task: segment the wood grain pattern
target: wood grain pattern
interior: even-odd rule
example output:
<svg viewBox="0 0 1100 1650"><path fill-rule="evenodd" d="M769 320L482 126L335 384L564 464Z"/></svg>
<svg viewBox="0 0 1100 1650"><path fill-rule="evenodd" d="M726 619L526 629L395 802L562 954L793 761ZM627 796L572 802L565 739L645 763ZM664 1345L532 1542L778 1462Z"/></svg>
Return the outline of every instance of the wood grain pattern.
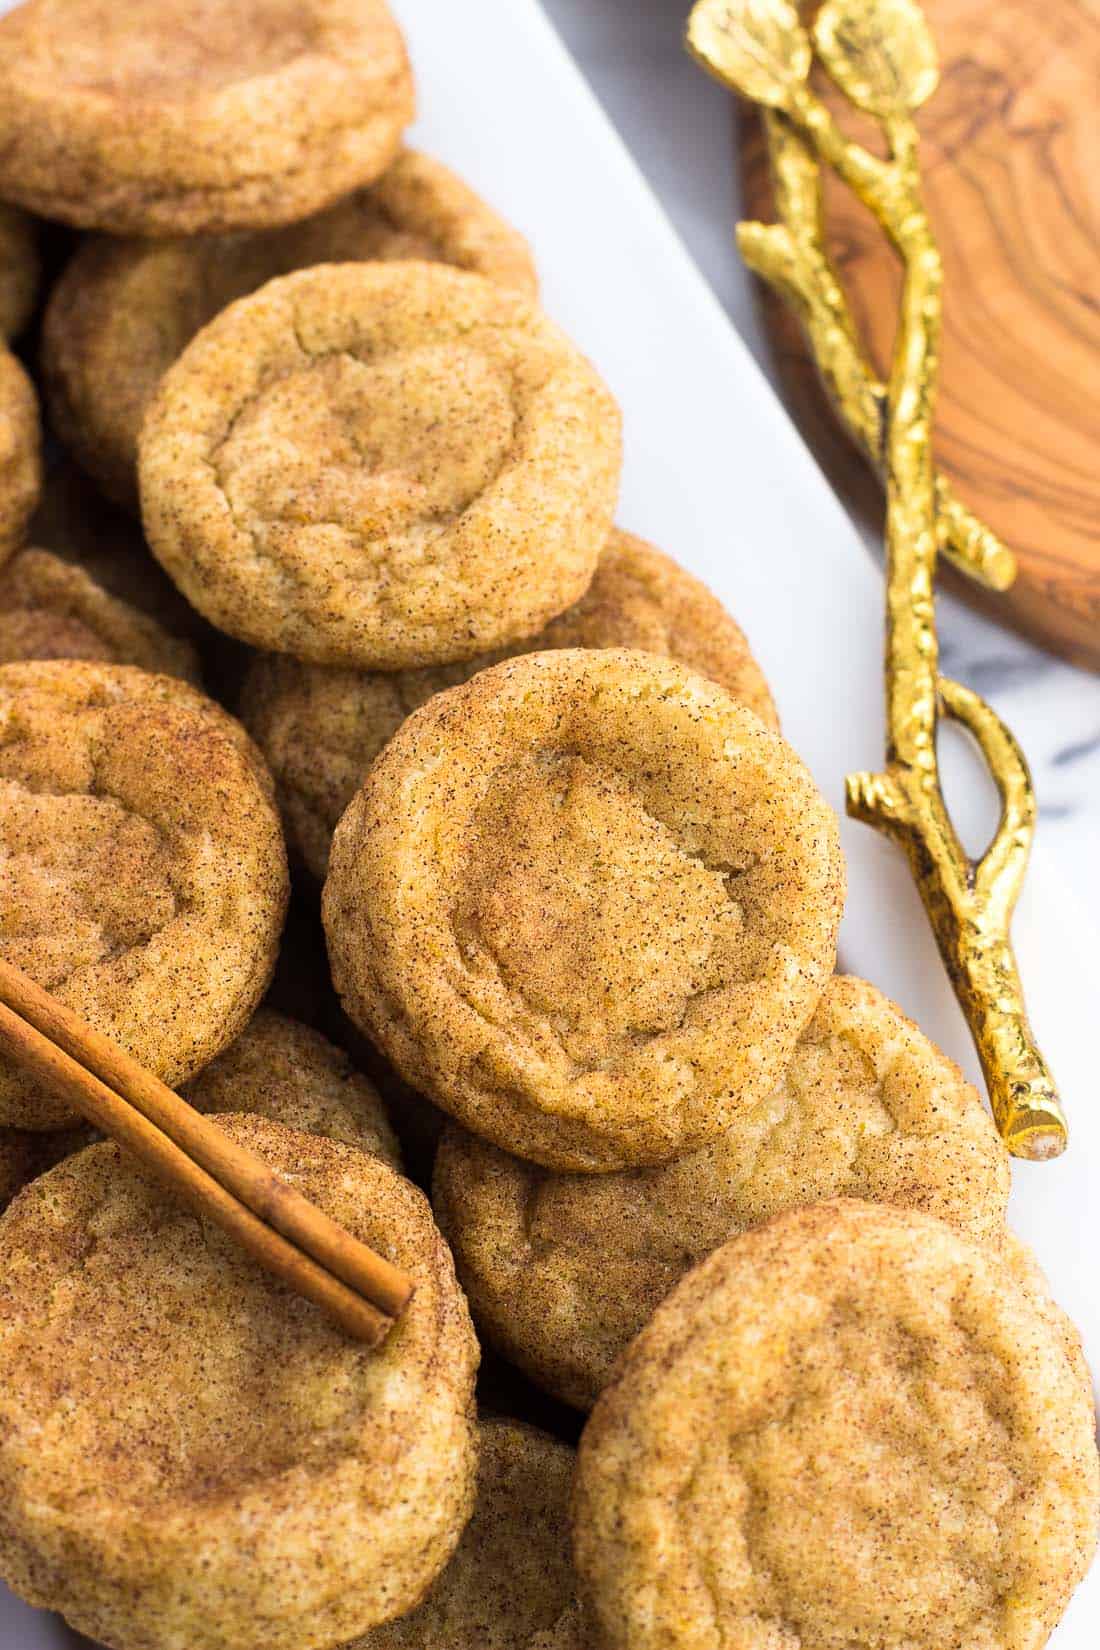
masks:
<svg viewBox="0 0 1100 1650"><path fill-rule="evenodd" d="M1065 655L1100 670L1100 91L1100 13L1085 0L923 0L944 64L942 85L920 114L927 199L946 265L943 365L937 424L936 456L964 499L1018 554L1020 575L1009 594L996 597L954 577L956 587ZM829 174L825 200L830 243L877 370L886 376L899 288L899 268L867 211ZM798 326L783 304L760 288L778 362L796 414L835 485L862 510L881 513L881 493L826 404ZM745 217L773 218L765 148L756 114L744 110L741 119ZM870 142L870 127L852 112L818 69L820 89L848 129Z"/></svg>

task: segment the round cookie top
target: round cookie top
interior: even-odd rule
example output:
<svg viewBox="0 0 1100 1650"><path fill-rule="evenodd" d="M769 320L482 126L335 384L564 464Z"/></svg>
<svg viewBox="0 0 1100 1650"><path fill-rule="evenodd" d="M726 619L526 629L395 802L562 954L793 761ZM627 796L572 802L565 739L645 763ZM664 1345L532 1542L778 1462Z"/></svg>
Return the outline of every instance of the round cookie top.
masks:
<svg viewBox="0 0 1100 1650"><path fill-rule="evenodd" d="M123 8L103 0L28 0L0 20L0 194L34 211L81 227L144 235L207 233L244 227L263 228L302 218L379 175L391 161L413 112L412 81L402 37L383 0L133 0Z"/></svg>
<svg viewBox="0 0 1100 1650"><path fill-rule="evenodd" d="M270 979L287 899L286 854L263 763L237 722L183 681L126 667L67 661L0 666L0 953L173 1087L209 1062L246 1024ZM7 1062L0 1064L0 1123L35 1128L63 1127L75 1114Z"/></svg>
<svg viewBox="0 0 1100 1650"><path fill-rule="evenodd" d="M183 1088L184 1097L201 1113L238 1112L269 1118L299 1131L324 1135L375 1155L395 1169L401 1170L400 1152L382 1100L373 1084L355 1070L345 1053L312 1028L262 1007L238 1038Z"/></svg>
<svg viewBox="0 0 1100 1650"><path fill-rule="evenodd" d="M476 1448L471 1409L477 1347L449 1256L421 1194L376 1157L254 1116L218 1119L234 1140L254 1151L334 1219L412 1274L417 1289L400 1323L377 1350L356 1343L257 1266L228 1238L181 1208L112 1142L90 1147L27 1189L0 1221L0 1482L3 1487L0 1574L29 1603L60 1611L77 1630L108 1644L192 1650L300 1650L338 1644L413 1606L449 1558L472 1507Z"/></svg>
<svg viewBox="0 0 1100 1650"><path fill-rule="evenodd" d="M0 340L0 566L6 561L23 542L28 522L39 500L42 480L41 436L37 398L30 381L19 361Z"/></svg>
<svg viewBox="0 0 1100 1650"><path fill-rule="evenodd" d="M343 1650L534 1650L546 1636L563 1629L572 1609L575 1584L571 1558L568 1509L575 1451L539 1430L514 1420L485 1420L480 1427L480 1450L475 1511L449 1564L417 1610L375 1629Z"/></svg>
<svg viewBox="0 0 1100 1650"><path fill-rule="evenodd" d="M11 206L0 201L0 339L10 339L20 332L32 313L37 292L40 270L34 223L28 216Z"/></svg>
<svg viewBox="0 0 1100 1650"><path fill-rule="evenodd" d="M427 156L406 149L377 181L313 218L274 231L158 241L93 238L82 243L51 293L43 328L43 364L51 421L67 446L112 498L136 510L138 440L144 413L164 373L198 331L228 305L277 276L320 263L412 259L446 262L535 295L538 280L524 239L445 166Z"/></svg>
<svg viewBox="0 0 1100 1650"><path fill-rule="evenodd" d="M568 647L632 647L673 658L717 682L774 728L778 721L768 686L739 626L704 584L644 540L613 529L601 553L592 582L582 598L534 636L463 664L387 673L314 666L273 654L254 657L244 683L240 713L275 774L280 806L291 847L320 881L326 874L332 832L382 747L409 714L435 695L503 659L521 653Z"/></svg>
<svg viewBox="0 0 1100 1650"><path fill-rule="evenodd" d="M577 1407L589 1408L606 1382L616 1359L686 1269L731 1237L793 1207L843 1196L926 1210L972 1237L996 1245L1002 1241L1010 1178L1007 1154L975 1088L896 1006L865 981L835 975L771 1095L731 1119L724 1133L702 1150L659 1167L601 1176L552 1174L498 1150L453 1125L444 1136L436 1163L433 1200L477 1322L496 1345L541 1385Z"/></svg>
<svg viewBox="0 0 1100 1650"><path fill-rule="evenodd" d="M920 1212L841 1201L791 1212L722 1246L680 1283L627 1351L582 1437L574 1499L575 1554L582 1586L609 1650L658 1647L826 1650L871 1644L895 1650L1040 1650L1089 1563L1097 1534L1098 1476L1092 1407L1056 1333L992 1252Z"/></svg>
<svg viewBox="0 0 1100 1650"><path fill-rule="evenodd" d="M196 336L165 376L143 425L139 465L143 516L151 547L189 600L220 628L254 645L318 662L389 670L468 657L532 632L579 597L589 583L612 520L621 459L619 411L595 371L528 298L442 264L404 262L317 266L277 279L226 309Z"/></svg>
<svg viewBox="0 0 1100 1650"><path fill-rule="evenodd" d="M131 665L198 683L201 674L195 649L187 640L170 635L154 618L109 593L79 565L45 550L31 547L20 551L0 572L0 664L31 660L77 659Z"/></svg>
<svg viewBox="0 0 1100 1650"><path fill-rule="evenodd" d="M666 1160L718 1136L734 1115L766 1095L783 1069L832 972L844 881L835 819L787 742L715 684L645 652L569 649L513 658L428 701L391 738L336 830L323 905L334 979L348 1012L411 1082L482 1137L549 1167L592 1172Z"/></svg>

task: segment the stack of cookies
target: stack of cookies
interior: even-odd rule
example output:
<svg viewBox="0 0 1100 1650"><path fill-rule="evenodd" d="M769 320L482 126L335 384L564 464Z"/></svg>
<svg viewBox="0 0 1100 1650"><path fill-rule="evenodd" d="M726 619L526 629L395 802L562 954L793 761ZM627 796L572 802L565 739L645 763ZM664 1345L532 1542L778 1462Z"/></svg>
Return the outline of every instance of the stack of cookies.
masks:
<svg viewBox="0 0 1100 1650"><path fill-rule="evenodd" d="M39 1085L0 1061L0 1578L111 1650L1001 1650L1040 1650L1092 1558L1100 1497L1090 1384L1078 1338L1005 1221L1009 1160L978 1095L952 1063L872 985L834 971L845 881L836 820L780 729L770 690L734 618L672 557L616 525L621 416L601 376L539 307L533 259L519 234L439 160L403 146L415 99L404 41L382 0L26 0L0 22L0 313L0 455L0 950L415 1279L412 1305L378 1352L349 1341Z"/></svg>

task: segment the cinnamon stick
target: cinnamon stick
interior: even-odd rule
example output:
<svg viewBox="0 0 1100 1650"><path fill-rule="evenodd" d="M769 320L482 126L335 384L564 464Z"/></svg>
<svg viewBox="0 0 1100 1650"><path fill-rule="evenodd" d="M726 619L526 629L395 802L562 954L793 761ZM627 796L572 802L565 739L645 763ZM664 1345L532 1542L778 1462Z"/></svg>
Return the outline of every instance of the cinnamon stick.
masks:
<svg viewBox="0 0 1100 1650"><path fill-rule="evenodd" d="M82 1115L144 1161L193 1208L236 1238L259 1262L332 1315L356 1338L377 1345L410 1301L413 1280L337 1224L207 1118L12 965L0 960L0 1051L71 1102Z"/></svg>

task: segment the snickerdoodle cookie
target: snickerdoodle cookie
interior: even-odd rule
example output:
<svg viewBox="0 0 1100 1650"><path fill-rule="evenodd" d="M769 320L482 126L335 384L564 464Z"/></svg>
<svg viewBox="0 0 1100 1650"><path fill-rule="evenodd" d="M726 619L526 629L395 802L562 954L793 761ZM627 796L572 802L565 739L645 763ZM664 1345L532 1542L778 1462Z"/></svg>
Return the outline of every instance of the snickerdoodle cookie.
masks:
<svg viewBox="0 0 1100 1650"><path fill-rule="evenodd" d="M325 876L332 833L376 755L406 716L436 693L465 680L490 664L518 653L568 647L633 647L675 659L717 682L774 728L778 722L768 686L739 626L704 585L661 552L631 534L614 529L602 551L592 583L580 600L536 635L466 664L387 673L312 666L273 653L255 657L245 680L240 714L271 765L290 846L319 880Z"/></svg>
<svg viewBox="0 0 1100 1650"><path fill-rule="evenodd" d="M525 241L452 172L426 155L405 150L374 184L306 222L268 232L157 241L88 238L78 250L51 294L43 329L43 362L50 419L59 436L112 498L137 508L137 448L142 419L160 379L194 335L222 309L279 275L320 263L407 259L442 261L534 294L538 282Z"/></svg>
<svg viewBox="0 0 1100 1650"><path fill-rule="evenodd" d="M170 635L154 618L108 592L82 566L42 549L31 547L18 552L0 571L0 663L37 659L82 659L127 664L197 682L200 674L195 648L183 638Z"/></svg>
<svg viewBox="0 0 1100 1650"><path fill-rule="evenodd" d="M542 1432L520 1422L500 1419L481 1423L476 1506L452 1560L418 1609L367 1634L344 1650L534 1650L544 1633L555 1633L572 1614L575 1585L571 1559L568 1508L575 1451Z"/></svg>
<svg viewBox="0 0 1100 1650"><path fill-rule="evenodd" d="M195 1074L243 1029L271 976L287 897L286 857L265 768L238 723L183 681L127 667L67 661L0 666L0 952L172 1086ZM0 1062L0 1124L37 1128L62 1127L74 1114L17 1069Z"/></svg>
<svg viewBox="0 0 1100 1650"><path fill-rule="evenodd" d="M29 318L34 305L39 280L39 262L34 225L27 215L0 201L0 339L11 339L20 331Z"/></svg>
<svg viewBox="0 0 1100 1650"><path fill-rule="evenodd" d="M531 633L579 597L590 581L611 524L621 466L619 409L592 367L528 297L442 264L400 262L322 265L279 278L226 309L196 336L164 377L143 424L139 465L143 516L151 547L189 600L222 630L254 645L318 662L389 670L468 657Z"/></svg>
<svg viewBox="0 0 1100 1650"><path fill-rule="evenodd" d="M1033 1250L1010 1230L1005 1233L1003 1255L1006 1267L1015 1284L1026 1294L1062 1344L1067 1358L1076 1375L1089 1403L1093 1403L1093 1379L1085 1355L1080 1333L1068 1314L1054 1299L1049 1280L1041 1267Z"/></svg>
<svg viewBox="0 0 1100 1650"><path fill-rule="evenodd" d="M336 831L323 906L334 979L349 1014L409 1080L479 1135L548 1167L592 1172L667 1160L719 1136L736 1114L766 1097L782 1073L832 971L844 880L835 818L787 742L716 685L672 662L634 651L568 649L513 658L434 698L407 719L380 755Z"/></svg>
<svg viewBox="0 0 1100 1650"><path fill-rule="evenodd" d="M790 1208L843 1195L922 1209L946 1220L975 1239L1001 1243L1010 1178L1007 1154L978 1094L957 1069L884 995L862 980L837 975L830 983L777 1086L766 1099L732 1119L723 1134L701 1151L656 1168L603 1176L553 1174L502 1152L453 1125L445 1134L436 1163L434 1201L476 1320L494 1343L543 1387L583 1409L592 1406L616 1359L685 1270L727 1239Z"/></svg>
<svg viewBox="0 0 1100 1650"><path fill-rule="evenodd" d="M327 1650L414 1606L449 1559L473 1505L477 1446L472 1403L477 1346L450 1258L422 1195L376 1156L264 1119L237 1115L218 1119L235 1140L259 1155L341 1225L409 1271L416 1285L410 1305L381 1348L365 1348L259 1268L231 1239L183 1209L111 1142L89 1147L26 1189L0 1222L0 1576L30 1603L61 1612L78 1631L124 1650Z"/></svg>
<svg viewBox="0 0 1100 1650"><path fill-rule="evenodd" d="M382 1101L373 1085L354 1069L346 1055L315 1030L266 1008L260 1009L240 1036L181 1091L191 1104L203 1112L244 1112L275 1120L297 1130L324 1135L376 1155L396 1169L401 1169L400 1153Z"/></svg>
<svg viewBox="0 0 1100 1650"><path fill-rule="evenodd" d="M379 175L391 161L413 112L412 81L402 37L383 0L132 0L123 7L106 0L27 0L0 21L0 195L49 218L123 234L191 234L288 223L316 211Z"/></svg>
<svg viewBox="0 0 1100 1650"><path fill-rule="evenodd" d="M24 540L27 524L39 499L42 477L41 436L37 399L30 381L18 360L0 340L0 564L6 561Z"/></svg>
<svg viewBox="0 0 1100 1650"><path fill-rule="evenodd" d="M839 1200L786 1214L716 1250L681 1282L630 1347L595 1408L581 1444L574 1502L575 1553L581 1582L608 1650L719 1650L832 1650L856 1645L908 1650L1040 1650L1096 1547L1099 1487L1093 1411L1057 1333L992 1250L915 1211Z"/></svg>

